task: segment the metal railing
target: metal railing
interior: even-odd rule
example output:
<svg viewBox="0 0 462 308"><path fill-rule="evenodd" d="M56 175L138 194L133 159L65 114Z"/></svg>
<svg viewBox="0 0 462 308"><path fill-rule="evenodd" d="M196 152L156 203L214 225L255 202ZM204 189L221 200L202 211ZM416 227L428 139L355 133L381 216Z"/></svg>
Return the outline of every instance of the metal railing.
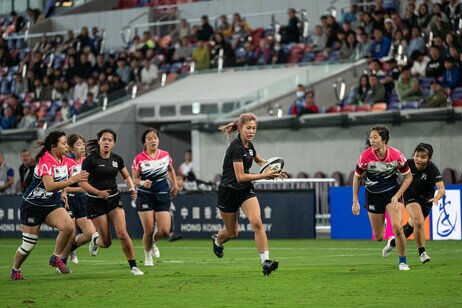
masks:
<svg viewBox="0 0 462 308"><path fill-rule="evenodd" d="M289 178L291 179L275 180L260 180L254 182L256 189L265 190L309 190L314 189L315 193L316 219L316 230L330 230L330 210L329 189L333 186L338 186L338 184L334 178Z"/></svg>

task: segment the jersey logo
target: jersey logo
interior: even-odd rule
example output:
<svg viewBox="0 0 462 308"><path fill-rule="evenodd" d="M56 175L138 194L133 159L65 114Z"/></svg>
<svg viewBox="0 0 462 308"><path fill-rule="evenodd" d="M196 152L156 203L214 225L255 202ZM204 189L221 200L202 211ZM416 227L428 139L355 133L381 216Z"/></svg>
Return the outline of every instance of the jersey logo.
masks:
<svg viewBox="0 0 462 308"><path fill-rule="evenodd" d="M250 155L253 156L253 150L250 149L249 152Z"/></svg>
<svg viewBox="0 0 462 308"><path fill-rule="evenodd" d="M149 208L148 204L143 204L141 205L142 209L148 209Z"/></svg>
<svg viewBox="0 0 462 308"><path fill-rule="evenodd" d="M375 210L375 205L368 205L369 210Z"/></svg>
<svg viewBox="0 0 462 308"><path fill-rule="evenodd" d="M421 180L426 180L427 179L427 175L424 173L423 175L422 173Z"/></svg>
<svg viewBox="0 0 462 308"><path fill-rule="evenodd" d="M118 164L115 160L114 162L113 160L112 165L114 168L118 168Z"/></svg>
<svg viewBox="0 0 462 308"><path fill-rule="evenodd" d="M28 220L28 223L35 223L35 218L28 218L27 222Z"/></svg>

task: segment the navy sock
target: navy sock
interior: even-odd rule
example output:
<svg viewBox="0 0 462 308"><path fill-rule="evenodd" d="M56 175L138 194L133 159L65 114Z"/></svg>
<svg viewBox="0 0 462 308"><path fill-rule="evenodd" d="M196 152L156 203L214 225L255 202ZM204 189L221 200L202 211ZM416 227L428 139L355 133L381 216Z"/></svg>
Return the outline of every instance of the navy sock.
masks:
<svg viewBox="0 0 462 308"><path fill-rule="evenodd" d="M130 269L137 266L136 264L136 260L128 260L128 261L130 268Z"/></svg>
<svg viewBox="0 0 462 308"><path fill-rule="evenodd" d="M407 263L406 256L399 256L399 264L403 263L406 264Z"/></svg>
<svg viewBox="0 0 462 308"><path fill-rule="evenodd" d="M420 247L419 249L418 247L419 257L423 252L427 251L425 249L425 247Z"/></svg>
<svg viewBox="0 0 462 308"><path fill-rule="evenodd" d="M72 253L74 251L79 247L76 242L74 242L71 249Z"/></svg>

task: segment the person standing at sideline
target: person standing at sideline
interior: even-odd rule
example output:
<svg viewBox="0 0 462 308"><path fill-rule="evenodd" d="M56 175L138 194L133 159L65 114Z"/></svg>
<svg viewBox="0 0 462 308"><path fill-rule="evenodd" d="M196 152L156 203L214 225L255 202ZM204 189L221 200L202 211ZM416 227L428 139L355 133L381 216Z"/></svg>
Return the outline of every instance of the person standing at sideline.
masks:
<svg viewBox="0 0 462 308"><path fill-rule="evenodd" d="M23 149L20 154L22 162L22 163L19 168L20 184L20 189L21 193L24 193L29 185L30 185L33 179L33 175L35 166L35 162L32 158L30 151L27 149Z"/></svg>
<svg viewBox="0 0 462 308"><path fill-rule="evenodd" d="M97 231L93 235L90 241L89 249L92 256L96 256L99 247L104 248L110 247L112 243L111 233L109 223L114 226L117 236L121 243L122 249L126 257L133 275L142 275L144 274L137 266L134 254L134 250L132 241L127 231L126 226L125 213L116 180L117 174L120 173L128 187L134 201L136 198L136 191L131 178L123 160L120 156L112 152L116 142L117 136L113 130L107 128L97 132L97 139L90 140L87 144L89 154L82 164L82 170L89 172L88 182L82 182L78 184L86 191L87 198L86 202L87 210L87 217L91 219Z"/></svg>
<svg viewBox="0 0 462 308"><path fill-rule="evenodd" d="M425 219L429 214L433 206L438 204L445 194L445 188L443 180L438 168L431 160L433 152L433 147L429 144L419 143L414 151L413 158L407 161L412 172L413 180L411 184L404 194L406 208L410 216L409 220L403 227L404 236L407 238L414 233L415 239L419 254L420 262L425 263L429 262L430 258L426 252L425 247L425 234L424 223ZM388 257L393 249L396 245L396 241L394 237L390 237L386 246L382 252L382 257ZM437 189L437 193L435 196L435 185Z"/></svg>
<svg viewBox="0 0 462 308"><path fill-rule="evenodd" d="M378 125L371 128L369 134L369 139L371 146L366 149L361 155L357 163L353 183L353 200L352 211L355 216L359 215L360 209L358 198L359 188L361 179L365 174L366 200L364 206L367 210L373 233L377 241L382 241L384 237L384 231L385 211L389 214L393 230L397 240L399 259L399 270L409 270L406 259L406 241L401 224L403 212L403 204L399 201L403 194L412 182L412 174L405 158L400 151L387 145L390 138L390 133L387 127ZM401 186L398 180L398 171L404 178Z"/></svg>
<svg viewBox="0 0 462 308"><path fill-rule="evenodd" d="M22 235L23 242L17 250L14 260L14 264L10 274L11 280L25 280L21 273L21 266L25 261L37 243L39 236L40 226L44 223L59 230L55 248L53 253L49 260L49 264L63 274L68 274L70 271L66 264L62 261L62 252L74 232L74 226L71 219L63 207L63 199L65 202L66 197L64 188L76 183L86 181L88 177L88 172L82 172L69 178L66 163L66 155L68 151L67 139L65 133L60 131L53 131L45 138L44 142L39 143L42 147L36 158L38 163L34 171L34 178L24 194L20 212Z"/></svg>
<svg viewBox="0 0 462 308"><path fill-rule="evenodd" d="M266 234L262 224L260 207L252 181L264 179L269 179L282 178L286 177L286 173L281 171L273 171L269 168L262 174L251 174L250 169L254 160L260 167L266 162L256 151L252 143L257 129L257 119L255 115L250 113L243 113L239 118L232 122L219 128L227 138L229 142L234 132L238 131L237 137L229 144L224 157L222 178L218 190L218 195L217 206L219 210L225 227L216 234L212 236L213 247L213 251L217 257L222 258L224 255L224 245L228 240L237 238L238 232L237 211L241 208L251 225L255 235L255 241L261 260L263 274L268 275L277 269L279 264L278 261L271 261L269 255L268 242Z"/></svg>
<svg viewBox="0 0 462 308"><path fill-rule="evenodd" d="M5 162L3 153L1 151L0 153L0 195L4 195L8 194L10 195L14 194L14 171L12 167L11 167Z"/></svg>
<svg viewBox="0 0 462 308"><path fill-rule="evenodd" d="M78 264L79 262L75 250L79 247L89 242L93 234L95 234L96 230L91 220L87 218L87 210L85 202L85 190L77 185L72 185L66 189L68 197L68 207L67 209L70 216L80 229L83 232L76 236L74 232L72 239L63 251L63 255L65 256L64 262L67 263L67 258L68 256L73 264ZM74 175L80 173L82 169L82 164L85 158L85 138L78 134L71 134L68 138L68 143L70 147L70 154L67 160L67 167L70 175Z"/></svg>
<svg viewBox="0 0 462 308"><path fill-rule="evenodd" d="M162 238L169 235L171 227L171 216L169 211L171 199L175 197L178 191L177 182L172 160L168 152L159 149L160 140L158 131L153 128L149 128L143 132L141 140L145 149L134 158L132 166L133 181L138 187L138 193L136 201L136 206L144 231L143 238L143 242L145 254L145 266L154 266L152 257L160 258L160 252L155 243ZM157 223L157 231L154 233L154 224ZM168 185L167 176L171 181L171 187Z"/></svg>

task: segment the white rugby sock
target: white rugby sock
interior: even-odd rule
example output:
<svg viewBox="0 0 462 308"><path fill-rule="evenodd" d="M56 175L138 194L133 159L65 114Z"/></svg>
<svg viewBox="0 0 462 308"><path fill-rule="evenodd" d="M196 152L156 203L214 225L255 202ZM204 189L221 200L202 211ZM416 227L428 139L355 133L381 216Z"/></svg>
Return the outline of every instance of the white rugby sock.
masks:
<svg viewBox="0 0 462 308"><path fill-rule="evenodd" d="M269 251L267 250L268 251L264 251L260 253L261 262L264 263L265 260L269 260Z"/></svg>

